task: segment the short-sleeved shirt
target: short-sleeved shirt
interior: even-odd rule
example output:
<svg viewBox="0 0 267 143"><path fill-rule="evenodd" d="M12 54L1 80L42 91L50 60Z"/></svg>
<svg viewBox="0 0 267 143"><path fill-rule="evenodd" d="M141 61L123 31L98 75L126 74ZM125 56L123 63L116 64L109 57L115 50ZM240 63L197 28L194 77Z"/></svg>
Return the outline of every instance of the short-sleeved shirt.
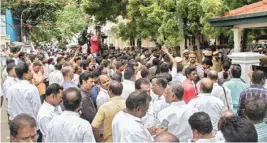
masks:
<svg viewBox="0 0 267 143"><path fill-rule="evenodd" d="M91 44L91 53L98 53L100 49L99 48L99 44L95 36L92 36L90 40Z"/></svg>
<svg viewBox="0 0 267 143"><path fill-rule="evenodd" d="M126 107L125 102L125 101L122 97L118 96L116 96L111 98L110 99L110 100L102 105L98 110L98 111L92 123L92 126L98 128L102 125L100 124L103 123L104 132L103 133L104 141L107 142L112 142L112 121L115 115L120 111Z"/></svg>

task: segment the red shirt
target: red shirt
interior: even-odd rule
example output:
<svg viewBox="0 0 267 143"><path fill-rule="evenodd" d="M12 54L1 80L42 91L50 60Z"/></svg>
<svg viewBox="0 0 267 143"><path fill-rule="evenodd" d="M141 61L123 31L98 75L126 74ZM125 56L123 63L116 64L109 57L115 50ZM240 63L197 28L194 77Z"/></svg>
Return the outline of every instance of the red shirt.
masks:
<svg viewBox="0 0 267 143"><path fill-rule="evenodd" d="M99 47L99 43L96 36L92 36L90 39L91 45L90 50L91 48L91 53L98 53L100 49Z"/></svg>
<svg viewBox="0 0 267 143"><path fill-rule="evenodd" d="M196 94L196 90L194 82L188 79L186 79L186 81L185 79L183 83L184 93L183 100L184 100L186 104L192 99L194 98Z"/></svg>

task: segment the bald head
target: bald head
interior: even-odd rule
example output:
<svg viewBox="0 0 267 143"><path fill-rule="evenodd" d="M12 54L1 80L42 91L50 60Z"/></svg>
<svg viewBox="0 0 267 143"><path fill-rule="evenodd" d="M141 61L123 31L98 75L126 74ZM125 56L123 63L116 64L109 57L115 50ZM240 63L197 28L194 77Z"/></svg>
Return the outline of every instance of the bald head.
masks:
<svg viewBox="0 0 267 143"><path fill-rule="evenodd" d="M122 94L123 86L121 82L115 81L111 81L109 85L109 91L116 96L120 96Z"/></svg>
<svg viewBox="0 0 267 143"><path fill-rule="evenodd" d="M235 116L233 112L231 110L227 110L223 112L222 117L229 118Z"/></svg>
<svg viewBox="0 0 267 143"><path fill-rule="evenodd" d="M218 73L216 71L212 70L210 70L207 75L209 79L211 79L213 81L217 81L218 79Z"/></svg>
<svg viewBox="0 0 267 143"><path fill-rule="evenodd" d="M154 143L155 142L179 142L179 139L175 136L172 134L168 132L163 132L159 134L155 137Z"/></svg>
<svg viewBox="0 0 267 143"><path fill-rule="evenodd" d="M105 75L100 75L98 79L100 80L98 82L103 89L108 90L108 88L110 80L109 76Z"/></svg>
<svg viewBox="0 0 267 143"><path fill-rule="evenodd" d="M200 84L200 88L202 93L211 93L213 88L213 84L212 80L211 80L207 78L203 78L202 80L201 78Z"/></svg>

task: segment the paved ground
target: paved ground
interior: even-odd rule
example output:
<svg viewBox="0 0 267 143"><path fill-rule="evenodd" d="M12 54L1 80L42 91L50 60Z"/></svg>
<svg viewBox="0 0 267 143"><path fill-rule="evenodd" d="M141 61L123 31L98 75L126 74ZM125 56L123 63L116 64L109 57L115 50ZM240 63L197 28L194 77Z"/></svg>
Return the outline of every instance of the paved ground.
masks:
<svg viewBox="0 0 267 143"><path fill-rule="evenodd" d="M10 133L9 129L7 116L5 106L5 102L1 108L1 112L0 110L1 114L1 142L9 142L9 133Z"/></svg>

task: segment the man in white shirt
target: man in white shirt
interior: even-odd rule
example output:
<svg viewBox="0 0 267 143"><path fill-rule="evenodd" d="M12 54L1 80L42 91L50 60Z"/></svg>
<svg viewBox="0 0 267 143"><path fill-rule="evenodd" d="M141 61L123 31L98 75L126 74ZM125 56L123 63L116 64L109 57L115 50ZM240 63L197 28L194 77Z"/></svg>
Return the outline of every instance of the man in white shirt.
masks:
<svg viewBox="0 0 267 143"><path fill-rule="evenodd" d="M194 113L198 111L198 110L192 107L187 105L183 100L183 96L184 90L181 83L172 81L174 82L169 83L166 89L164 94L166 102L171 104L169 106L161 110L158 115L158 119L159 123L157 123L159 126L167 128L169 132L178 137L181 142L186 142L193 137L191 128L188 122L189 117Z"/></svg>
<svg viewBox="0 0 267 143"><path fill-rule="evenodd" d="M210 80L212 80L213 84L213 88L211 94L211 95L216 97L222 100L224 104L224 108L227 108L229 110L233 110L233 108L231 92L229 89L219 85L217 82L218 80L218 73L215 71L212 70L208 72L208 75L207 75Z"/></svg>
<svg viewBox="0 0 267 143"><path fill-rule="evenodd" d="M213 88L213 83L210 79L206 78L203 78L200 82L200 91L201 93L195 98L191 100L188 104L189 105L196 108L200 111L205 112L210 116L213 127L214 134L216 134L218 126L217 125L220 118L224 110L224 105L222 101L216 97L212 96L211 97L211 93Z"/></svg>
<svg viewBox="0 0 267 143"><path fill-rule="evenodd" d="M109 84L110 80L110 78L106 75L100 75L98 79L100 86L100 91L97 97L96 102L97 108L98 108L103 104L107 102L110 98L107 91L108 89Z"/></svg>
<svg viewBox="0 0 267 143"><path fill-rule="evenodd" d="M62 85L62 84L64 80L64 78L61 71L62 67L62 65L58 64L56 64L55 67L55 71L51 72L48 77L49 83L49 84L56 83L60 85Z"/></svg>
<svg viewBox="0 0 267 143"><path fill-rule="evenodd" d="M197 112L190 116L190 117L188 121L191 127L192 133L193 131L193 136L192 141L187 141L189 142L202 143L200 142L210 143L208 142L212 143L216 142L216 138L214 137L212 133L213 127L211 121L211 120L208 114L204 112Z"/></svg>
<svg viewBox="0 0 267 143"><path fill-rule="evenodd" d="M65 111L60 115L53 118L50 122L47 129L47 142L95 142L95 139L92 130L92 128L89 122L81 118L80 117L79 112L81 108L81 99L82 101L81 93L78 89L74 87L70 87L63 92L63 104L65 108Z"/></svg>
<svg viewBox="0 0 267 143"><path fill-rule="evenodd" d="M145 116L141 119L143 123L143 125L147 128L149 129L147 130L153 129L151 128L155 126L155 120L153 108L153 102L152 99L149 103L149 108ZM151 95L150 88L150 84L149 80L148 80L144 78L140 78L142 79L138 79L135 83L135 90L140 90L145 91L150 97Z"/></svg>
<svg viewBox="0 0 267 143"><path fill-rule="evenodd" d="M36 119L37 117L38 112L41 106L41 102L39 93L37 87L30 83L29 81L31 81L33 76L31 71L30 71L28 66L25 64L20 64L15 67L15 71L17 76L19 80L11 86L7 92L8 97L8 112L10 116L10 120L11 120L17 115L21 113L25 113L30 115Z"/></svg>
<svg viewBox="0 0 267 143"><path fill-rule="evenodd" d="M155 99L151 99L153 100L153 104L154 116L156 118L158 117L158 113L163 109L169 105L165 100L164 95L163 96L166 86L167 88L167 80L164 78L158 77L156 77L152 79L152 89L153 93L155 93L156 94Z"/></svg>
<svg viewBox="0 0 267 143"><path fill-rule="evenodd" d="M15 60L10 58L6 59L6 65L7 67L9 66L13 67L11 66L15 66ZM7 68L6 68L5 68L2 73L2 81L4 82L6 79L8 75Z"/></svg>
<svg viewBox="0 0 267 143"><path fill-rule="evenodd" d="M3 94L5 102L6 102L6 106L8 105L7 96L8 98L7 94L8 96L7 92L13 84L17 82L15 70L15 66L13 65L8 65L6 69L6 70L8 74L8 77L7 75L6 79L3 84L3 88L2 91L3 89ZM6 109L7 111L7 106Z"/></svg>
<svg viewBox="0 0 267 143"><path fill-rule="evenodd" d="M47 129L47 127L49 123L54 117L59 115L62 113L61 109L59 105L61 102L62 97L63 87L62 87L56 83L52 83L54 84L49 85L47 89L46 90L45 96L45 100L40 109L37 116L37 123L43 136L43 140L46 141Z"/></svg>
<svg viewBox="0 0 267 143"><path fill-rule="evenodd" d="M122 81L123 87L123 91L121 97L125 99L125 101L130 94L131 93L135 90L135 84L132 80L133 75L134 73L132 69L131 68L127 68L124 72L124 80Z"/></svg>
<svg viewBox="0 0 267 143"><path fill-rule="evenodd" d="M116 114L112 122L112 132L113 142L151 142L154 140L149 132L144 126L141 120L142 117L144 117L149 107L150 96L144 91L138 90L130 94L126 101L126 109L123 110Z"/></svg>

